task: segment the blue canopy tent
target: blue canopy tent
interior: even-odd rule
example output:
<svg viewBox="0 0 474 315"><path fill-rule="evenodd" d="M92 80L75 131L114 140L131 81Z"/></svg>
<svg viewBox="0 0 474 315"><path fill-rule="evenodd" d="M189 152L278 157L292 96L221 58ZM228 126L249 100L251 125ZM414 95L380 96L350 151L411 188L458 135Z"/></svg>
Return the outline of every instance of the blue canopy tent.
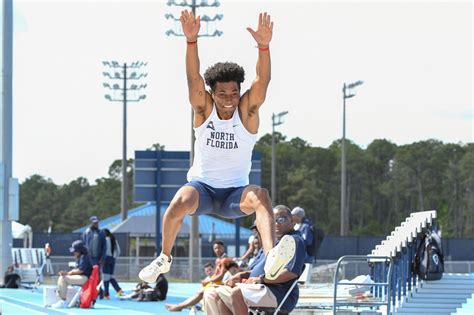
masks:
<svg viewBox="0 0 474 315"><path fill-rule="evenodd" d="M155 203L148 203L128 211L128 215L126 220L122 222L119 214L100 220L100 228L106 228L110 230L114 233L128 233L129 237L136 239L135 243L137 256L139 255L140 247L140 238L154 238L156 233ZM199 215L199 226L200 236L203 243L218 239L222 240L228 244L233 244L235 240L235 235L236 229L234 223L226 221L210 215ZM178 238L189 238L189 234L191 221L190 216L185 216L181 229L178 234ZM240 235L241 239L248 239L252 232L249 228L240 227ZM81 233L86 230L89 226L84 226L72 232ZM160 211L162 218L166 209L167 205L162 205ZM162 231L162 225L160 225L160 231ZM245 241L240 244L246 244Z"/></svg>

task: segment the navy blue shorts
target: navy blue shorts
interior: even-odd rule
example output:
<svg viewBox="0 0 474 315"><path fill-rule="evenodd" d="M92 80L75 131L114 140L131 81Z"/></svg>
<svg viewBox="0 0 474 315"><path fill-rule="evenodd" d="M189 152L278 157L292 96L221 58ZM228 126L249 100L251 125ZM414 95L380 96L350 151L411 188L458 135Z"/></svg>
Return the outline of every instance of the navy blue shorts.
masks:
<svg viewBox="0 0 474 315"><path fill-rule="evenodd" d="M197 210L193 215L212 214L227 218L236 218L246 216L248 214L243 213L240 208L240 202L244 189L248 186L225 188L214 188L208 185L198 181L192 181L184 185L194 187L199 193L199 204Z"/></svg>

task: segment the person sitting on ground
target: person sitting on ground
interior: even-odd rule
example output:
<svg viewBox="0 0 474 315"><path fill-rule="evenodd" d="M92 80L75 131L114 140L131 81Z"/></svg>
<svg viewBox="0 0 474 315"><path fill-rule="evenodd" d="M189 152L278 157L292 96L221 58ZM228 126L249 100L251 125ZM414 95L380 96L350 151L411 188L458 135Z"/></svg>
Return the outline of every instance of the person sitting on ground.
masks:
<svg viewBox="0 0 474 315"><path fill-rule="evenodd" d="M291 212L288 207L280 205L275 208L276 233L279 240L276 255L269 256L261 255L251 271L237 274L227 282L228 285L206 290L204 297L206 308L206 314L216 314L225 315L229 314L244 315L248 314L250 306L268 307L275 308L280 304L295 280L302 274L306 255L304 241L298 232L294 231L291 216ZM290 313L296 305L299 295L298 287L296 285L281 308L285 311ZM243 285L237 285L244 277L248 277ZM262 284L261 288L256 289L252 284Z"/></svg>
<svg viewBox="0 0 474 315"><path fill-rule="evenodd" d="M224 264L225 261L228 260L227 255L225 252L224 242L217 240L213 242L213 251L217 258L216 257L215 264L215 271L213 276L211 276L208 280L204 279L201 283L205 286L211 282L216 285L220 285L222 284L222 280L226 271Z"/></svg>
<svg viewBox="0 0 474 315"><path fill-rule="evenodd" d="M226 258L226 254L224 252L224 247L222 241L215 241L213 246L214 254L219 258L216 258L216 263L218 267L214 269L212 264L208 263L204 265L204 271L207 276L201 283L203 287L199 289L196 293L184 301L178 304L166 304L165 306L168 311L180 311L185 308L194 306L200 302L203 298L204 290L208 288L213 286L222 284L222 280L227 270L225 265L233 262L231 258Z"/></svg>
<svg viewBox="0 0 474 315"><path fill-rule="evenodd" d="M152 288L148 285L148 283L144 281L140 281L135 287L130 294L124 295L119 298L122 300L137 299L139 296L143 291L144 290Z"/></svg>
<svg viewBox="0 0 474 315"><path fill-rule="evenodd" d="M154 288L146 288L140 291L138 297L137 296L137 301L143 302L148 301L161 301L165 300L167 295L168 289L168 282L164 275L160 274L158 277Z"/></svg>
<svg viewBox="0 0 474 315"><path fill-rule="evenodd" d="M161 301L165 300L167 295L168 289L168 281L162 273L157 279L154 289L148 283L144 281L140 281L135 287L130 294L120 296L120 300L128 300L135 299L138 301Z"/></svg>
<svg viewBox="0 0 474 315"><path fill-rule="evenodd" d="M3 285L0 286L0 288L5 288L16 289L20 287L21 285L21 277L14 271L14 267L15 266L11 265L7 267L7 271L5 273L4 278Z"/></svg>
<svg viewBox="0 0 474 315"><path fill-rule="evenodd" d="M206 276L201 282L203 285L203 287L211 286L212 284L213 283L209 281L214 274L215 273L215 269L213 264L209 262L202 267Z"/></svg>
<svg viewBox="0 0 474 315"><path fill-rule="evenodd" d="M68 285L83 285L88 279L92 272L92 263L88 253L87 249L84 244L81 240L77 240L72 243L72 245L69 252L73 253L76 259L76 267L69 271L59 271L58 275L59 275L58 281L57 283L58 291L57 291L59 300L55 303L50 306L56 308L67 308L68 306L66 299Z"/></svg>

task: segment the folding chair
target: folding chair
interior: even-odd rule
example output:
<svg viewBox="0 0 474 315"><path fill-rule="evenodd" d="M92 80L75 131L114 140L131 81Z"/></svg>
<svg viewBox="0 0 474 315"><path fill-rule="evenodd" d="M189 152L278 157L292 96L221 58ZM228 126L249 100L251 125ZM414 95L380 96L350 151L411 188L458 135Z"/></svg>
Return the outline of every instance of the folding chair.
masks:
<svg viewBox="0 0 474 315"><path fill-rule="evenodd" d="M299 278L294 281L286 294L279 305L275 308L265 307L249 307L249 315L264 315L269 314L280 315L284 315L289 314L289 312L281 309L281 308L294 288L298 284L302 285L309 281L311 274L311 270L312 264L306 263L303 268L303 271Z"/></svg>

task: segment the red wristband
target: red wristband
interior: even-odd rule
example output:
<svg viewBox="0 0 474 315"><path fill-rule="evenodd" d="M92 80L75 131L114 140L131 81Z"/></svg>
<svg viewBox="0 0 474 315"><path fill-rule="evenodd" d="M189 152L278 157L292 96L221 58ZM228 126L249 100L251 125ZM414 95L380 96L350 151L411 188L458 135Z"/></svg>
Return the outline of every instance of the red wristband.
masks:
<svg viewBox="0 0 474 315"><path fill-rule="evenodd" d="M196 44L197 42L197 40L193 41L187 41L188 46L189 45Z"/></svg>
<svg viewBox="0 0 474 315"><path fill-rule="evenodd" d="M259 51L268 51L269 49L269 47L258 47Z"/></svg>

